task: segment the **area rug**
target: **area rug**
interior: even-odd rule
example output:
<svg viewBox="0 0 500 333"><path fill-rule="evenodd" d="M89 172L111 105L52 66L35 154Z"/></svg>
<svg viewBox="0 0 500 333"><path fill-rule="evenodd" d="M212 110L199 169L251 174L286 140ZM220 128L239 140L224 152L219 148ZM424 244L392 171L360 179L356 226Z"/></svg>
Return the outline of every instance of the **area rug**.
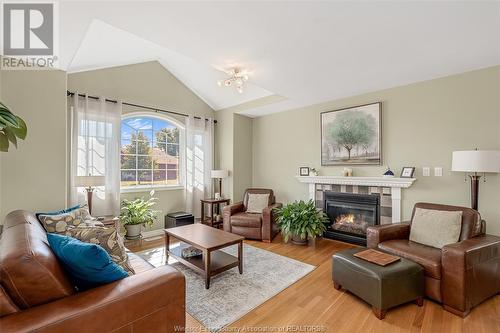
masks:
<svg viewBox="0 0 500 333"><path fill-rule="evenodd" d="M226 326L237 320L253 309L288 287L316 268L314 266L245 244L243 251L243 275L239 274L237 267L222 273L211 278L210 289L206 290L204 280L201 275L171 258L169 259L169 263L183 273L186 278L186 300L187 312L201 323L206 328L212 332L217 332ZM156 248L136 253L156 267L165 264L165 248ZM223 250L228 253L237 256L237 246L232 246Z"/></svg>

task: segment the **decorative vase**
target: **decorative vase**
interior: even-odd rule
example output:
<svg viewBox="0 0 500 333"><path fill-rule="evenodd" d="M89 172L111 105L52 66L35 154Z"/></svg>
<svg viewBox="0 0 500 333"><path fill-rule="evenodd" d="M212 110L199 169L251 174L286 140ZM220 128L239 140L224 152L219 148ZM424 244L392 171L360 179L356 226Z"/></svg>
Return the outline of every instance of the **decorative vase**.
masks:
<svg viewBox="0 0 500 333"><path fill-rule="evenodd" d="M131 240L139 239L141 236L142 224L126 224L128 225L124 225L124 226L126 230L126 236L125 234L126 239Z"/></svg>
<svg viewBox="0 0 500 333"><path fill-rule="evenodd" d="M293 244L300 245L306 245L308 244L308 240L307 237L304 239L303 239L298 235L296 235L292 234L291 239Z"/></svg>

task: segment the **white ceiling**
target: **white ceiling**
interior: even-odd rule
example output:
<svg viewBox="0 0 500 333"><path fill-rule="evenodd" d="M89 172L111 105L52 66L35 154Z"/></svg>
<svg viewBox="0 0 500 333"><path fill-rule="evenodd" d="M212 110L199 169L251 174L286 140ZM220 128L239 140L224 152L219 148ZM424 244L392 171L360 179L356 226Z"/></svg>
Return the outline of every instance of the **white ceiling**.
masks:
<svg viewBox="0 0 500 333"><path fill-rule="evenodd" d="M262 106L251 107L259 103L245 103L250 106L241 113L251 116L258 116L368 92L500 64L500 2L494 2L281 2L219 2L113 1L109 2L73 1L60 3L61 67L72 72L153 60L157 60L216 110L240 104L271 95L281 95L282 101ZM242 96L231 89L219 88L214 82L225 75L220 71L232 65L239 65L251 71L250 83Z"/></svg>

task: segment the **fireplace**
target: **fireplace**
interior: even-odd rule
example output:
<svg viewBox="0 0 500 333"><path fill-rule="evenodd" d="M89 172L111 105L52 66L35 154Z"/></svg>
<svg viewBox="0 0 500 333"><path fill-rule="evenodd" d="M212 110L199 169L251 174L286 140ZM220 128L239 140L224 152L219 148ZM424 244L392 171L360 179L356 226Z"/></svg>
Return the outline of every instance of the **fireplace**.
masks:
<svg viewBox="0 0 500 333"><path fill-rule="evenodd" d="M361 245L366 245L366 230L368 226L378 225L380 218L380 199L379 194L363 194L345 193L326 191L324 194L324 210L329 218L330 222L325 233L325 237Z"/></svg>

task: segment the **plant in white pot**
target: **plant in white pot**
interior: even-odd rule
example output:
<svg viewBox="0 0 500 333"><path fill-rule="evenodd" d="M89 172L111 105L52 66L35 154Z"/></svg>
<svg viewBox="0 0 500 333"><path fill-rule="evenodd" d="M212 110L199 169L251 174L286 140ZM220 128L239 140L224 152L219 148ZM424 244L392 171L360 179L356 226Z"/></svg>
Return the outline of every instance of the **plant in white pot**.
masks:
<svg viewBox="0 0 500 333"><path fill-rule="evenodd" d="M277 217L277 224L283 236L286 243L291 236L292 243L306 246L308 239L314 239L318 236L321 236L326 230L326 224L328 221L326 214L322 211L316 208L313 200L306 202L302 200L298 201L295 201L275 210Z"/></svg>
<svg viewBox="0 0 500 333"><path fill-rule="evenodd" d="M157 218L156 211L150 208L155 205L157 199L153 197L155 191L150 191L150 197L147 201L142 197L130 201L126 199L122 200L120 220L123 223L126 230L126 238L131 240L140 238L143 225L149 226L152 225Z"/></svg>

